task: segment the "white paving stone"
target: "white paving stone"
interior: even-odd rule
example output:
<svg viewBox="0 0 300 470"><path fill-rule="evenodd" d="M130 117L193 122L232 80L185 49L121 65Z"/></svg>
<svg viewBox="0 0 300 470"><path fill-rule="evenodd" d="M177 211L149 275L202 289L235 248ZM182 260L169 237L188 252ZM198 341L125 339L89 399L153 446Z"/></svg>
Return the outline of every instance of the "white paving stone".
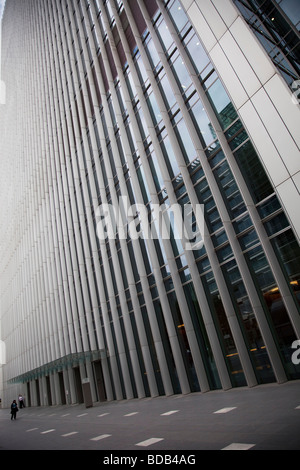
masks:
<svg viewBox="0 0 300 470"><path fill-rule="evenodd" d="M253 447L255 446L255 444L237 443L233 443L228 446L222 449L223 450L237 450L239 451L244 450L248 450Z"/></svg>
<svg viewBox="0 0 300 470"><path fill-rule="evenodd" d="M235 407L226 407L214 412L214 414L220 414L229 412L237 408Z"/></svg>
<svg viewBox="0 0 300 470"><path fill-rule="evenodd" d="M111 436L110 434L102 434L104 435L100 435L90 439L92 441L97 441L108 438L108 437L112 437Z"/></svg>
<svg viewBox="0 0 300 470"><path fill-rule="evenodd" d="M163 416L168 416L176 413L180 411L178 410L173 410L166 412L160 415Z"/></svg>
<svg viewBox="0 0 300 470"><path fill-rule="evenodd" d="M137 446L146 447L147 447L156 443L165 439L162 438L150 438L146 440L136 444Z"/></svg>

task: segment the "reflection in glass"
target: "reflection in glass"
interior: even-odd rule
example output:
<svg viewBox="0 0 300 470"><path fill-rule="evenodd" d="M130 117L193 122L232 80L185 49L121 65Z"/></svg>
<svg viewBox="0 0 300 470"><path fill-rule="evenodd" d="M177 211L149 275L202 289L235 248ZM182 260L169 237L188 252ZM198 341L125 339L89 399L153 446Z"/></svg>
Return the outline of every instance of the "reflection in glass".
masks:
<svg viewBox="0 0 300 470"><path fill-rule="evenodd" d="M160 143L168 168L170 173L170 175L172 178L179 174L180 170L177 162L176 157L169 138L167 135Z"/></svg>
<svg viewBox="0 0 300 470"><path fill-rule="evenodd" d="M158 105L157 101L153 92L152 92L148 95L147 100L147 102L150 112L153 122L156 126L162 119L162 116L161 111Z"/></svg>
<svg viewBox="0 0 300 470"><path fill-rule="evenodd" d="M156 49L154 45L154 43L152 39L149 39L145 45L145 49L147 53L149 59L153 69L155 68L160 61L160 59Z"/></svg>
<svg viewBox="0 0 300 470"><path fill-rule="evenodd" d="M246 382L243 370L236 347L226 315L220 295L212 272L209 273L201 277L202 283L207 294L208 300L214 319L221 345L224 351L224 355L230 375L232 383L236 386L245 386Z"/></svg>
<svg viewBox="0 0 300 470"><path fill-rule="evenodd" d="M244 177L252 196L253 200L257 203L273 193L273 189L262 165L260 161L250 140L249 140L239 148L234 153L236 160Z"/></svg>
<svg viewBox="0 0 300 470"><path fill-rule="evenodd" d="M202 77L202 71L206 68L209 63L209 59L202 45L201 44L199 39L193 31L184 38L183 44L185 45L186 51L197 73L201 74L202 78L204 78L204 74ZM193 35L191 39L191 34Z"/></svg>
<svg viewBox="0 0 300 470"><path fill-rule="evenodd" d="M216 134L201 101L197 100L193 105L193 103L197 97L197 94L189 103L189 109L193 122L199 133L199 136L202 142L204 148L208 147L216 138Z"/></svg>
<svg viewBox="0 0 300 470"><path fill-rule="evenodd" d="M190 75L182 57L179 53L178 55L174 61L173 61L171 66L177 79L177 81L182 93L186 92L186 91L192 84L192 79Z"/></svg>
<svg viewBox="0 0 300 470"><path fill-rule="evenodd" d="M223 265L222 269L224 273L228 289L231 294L232 299L236 307L236 313L244 335L245 340L249 353L254 365L257 378L260 383L268 383L274 381L274 376L266 348L255 316L252 309L251 303L248 297L245 287L235 260L231 260Z"/></svg>
<svg viewBox="0 0 300 470"><path fill-rule="evenodd" d="M227 161L223 161L222 163L218 165L214 172L217 182L221 190L222 195L229 211L233 219L246 211L246 207L238 187Z"/></svg>
<svg viewBox="0 0 300 470"><path fill-rule="evenodd" d="M166 75L164 75L160 80L158 83L159 88L164 100L167 110L169 110L173 107L176 102L176 99L173 91L169 81Z"/></svg>
<svg viewBox="0 0 300 470"><path fill-rule="evenodd" d="M173 318L173 319L177 334L177 336L181 349L182 355L185 365L186 370L190 385L192 391L200 391L200 388L191 351L188 340L178 301L175 292L168 293L168 299Z"/></svg>
<svg viewBox="0 0 300 470"><path fill-rule="evenodd" d="M181 119L181 120L174 129L175 132L180 145L180 147L184 157L187 164L194 160L196 156L196 151L188 130L186 125L183 119Z"/></svg>
<svg viewBox="0 0 300 470"><path fill-rule="evenodd" d="M165 51L168 51L171 46L174 42L172 36L169 31L168 27L163 19L162 21L158 23L155 27L156 30L161 42L162 46Z"/></svg>
<svg viewBox="0 0 300 470"><path fill-rule="evenodd" d="M300 8L298 0L265 0L261 3L254 0L233 0L256 36L263 46L280 74L284 77L289 86L292 86L293 82L299 78L300 70L300 43L299 28Z"/></svg>
<svg viewBox="0 0 300 470"><path fill-rule="evenodd" d="M291 374L291 379L294 374L294 368L291 363L290 349L292 342L296 339L294 330L288 315L280 292L277 286L274 278L266 258L260 246L259 246L246 253L246 258L255 283L258 289L262 292L265 303L268 310L269 321L272 326L273 334L280 349L283 359L285 362L285 368L288 374Z"/></svg>
<svg viewBox="0 0 300 470"><path fill-rule="evenodd" d="M290 229L271 239L271 240L274 247L283 267L285 273L289 281L290 288L298 305L300 306L300 248L291 229Z"/></svg>
<svg viewBox="0 0 300 470"><path fill-rule="evenodd" d="M297 28L299 32L300 26L300 5L299 0L275 0L283 11Z"/></svg>
<svg viewBox="0 0 300 470"><path fill-rule="evenodd" d="M207 94L209 98L213 108L215 111L221 125L224 130L238 117L233 105L230 100L219 78L210 87L207 91Z"/></svg>
<svg viewBox="0 0 300 470"><path fill-rule="evenodd" d="M170 15L178 33L180 33L184 27L188 22L188 18L185 13L182 7L180 2L177 0L173 1L175 2L171 2L171 6L168 6Z"/></svg>

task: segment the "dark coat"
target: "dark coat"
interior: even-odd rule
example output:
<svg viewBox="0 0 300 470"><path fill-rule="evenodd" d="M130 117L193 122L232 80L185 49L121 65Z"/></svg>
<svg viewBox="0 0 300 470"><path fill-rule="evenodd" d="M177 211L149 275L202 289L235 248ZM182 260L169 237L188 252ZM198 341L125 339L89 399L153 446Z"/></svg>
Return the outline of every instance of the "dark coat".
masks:
<svg viewBox="0 0 300 470"><path fill-rule="evenodd" d="M19 411L18 408L17 404L13 402L11 405L11 414L15 414Z"/></svg>

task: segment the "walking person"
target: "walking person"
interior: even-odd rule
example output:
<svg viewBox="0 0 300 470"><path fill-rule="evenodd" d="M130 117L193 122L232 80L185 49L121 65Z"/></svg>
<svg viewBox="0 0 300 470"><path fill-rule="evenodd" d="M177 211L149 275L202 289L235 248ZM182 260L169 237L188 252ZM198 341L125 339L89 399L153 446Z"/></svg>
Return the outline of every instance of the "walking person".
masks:
<svg viewBox="0 0 300 470"><path fill-rule="evenodd" d="M20 409L22 409L24 406L25 408L23 396L22 395L18 395L20 396L18 397Z"/></svg>
<svg viewBox="0 0 300 470"><path fill-rule="evenodd" d="M11 420L16 420L16 416L18 411L18 408L16 400L13 400L12 404L11 405Z"/></svg>

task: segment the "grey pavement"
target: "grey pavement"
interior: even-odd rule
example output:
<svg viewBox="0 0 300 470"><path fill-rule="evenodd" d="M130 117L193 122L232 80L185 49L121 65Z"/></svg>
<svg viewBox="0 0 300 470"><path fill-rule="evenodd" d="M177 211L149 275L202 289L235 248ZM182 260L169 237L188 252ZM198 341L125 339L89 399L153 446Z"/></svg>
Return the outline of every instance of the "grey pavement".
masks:
<svg viewBox="0 0 300 470"><path fill-rule="evenodd" d="M87 409L84 404L46 407L27 407L19 411L16 421L11 421L8 409L0 409L0 450L97 450L111 456L113 451L126 451L133 452L145 450L149 453L182 452L187 456L202 450L300 450L300 380L279 385L272 384L249 388L236 389L167 397L136 399L127 401L98 403Z"/></svg>

